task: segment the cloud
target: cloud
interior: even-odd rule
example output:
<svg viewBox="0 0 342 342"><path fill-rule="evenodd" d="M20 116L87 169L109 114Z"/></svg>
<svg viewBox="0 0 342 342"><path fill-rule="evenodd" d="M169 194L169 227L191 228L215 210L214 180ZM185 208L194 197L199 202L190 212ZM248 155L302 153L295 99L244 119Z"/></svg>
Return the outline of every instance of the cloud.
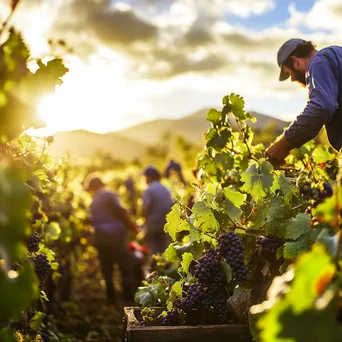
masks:
<svg viewBox="0 0 342 342"><path fill-rule="evenodd" d="M306 27L315 30L326 30L336 32L342 32L342 4L340 0L316 0L313 6L309 11L305 12L298 11L294 3L289 6L289 11L290 15L289 24L295 27Z"/></svg>

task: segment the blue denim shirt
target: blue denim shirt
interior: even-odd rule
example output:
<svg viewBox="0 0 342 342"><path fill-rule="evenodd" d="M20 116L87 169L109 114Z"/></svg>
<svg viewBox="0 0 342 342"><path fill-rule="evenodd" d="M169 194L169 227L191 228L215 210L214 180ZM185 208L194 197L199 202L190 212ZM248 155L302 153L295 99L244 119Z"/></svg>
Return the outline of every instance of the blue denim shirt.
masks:
<svg viewBox="0 0 342 342"><path fill-rule="evenodd" d="M284 133L287 140L292 148L299 147L315 137L319 132L321 128L325 125L330 144L338 151L342 145L342 47L336 46L331 46L317 52L311 59L306 76L306 83L309 90L309 94L307 104L304 110Z"/></svg>
<svg viewBox="0 0 342 342"><path fill-rule="evenodd" d="M109 233L117 236L123 238L127 235L127 229L123 221L116 217L115 216L115 211L122 210L122 208L117 197L113 192L104 189L99 191L94 195L93 200L91 204L90 209L92 221L95 231L99 231Z"/></svg>
<svg viewBox="0 0 342 342"><path fill-rule="evenodd" d="M166 222L166 215L170 210L173 204L172 196L169 190L163 185L158 181L154 181L156 182L151 183L148 188L144 191L143 196L143 204L144 210L146 214L146 220L147 230L149 233L153 233L163 231L163 228Z"/></svg>

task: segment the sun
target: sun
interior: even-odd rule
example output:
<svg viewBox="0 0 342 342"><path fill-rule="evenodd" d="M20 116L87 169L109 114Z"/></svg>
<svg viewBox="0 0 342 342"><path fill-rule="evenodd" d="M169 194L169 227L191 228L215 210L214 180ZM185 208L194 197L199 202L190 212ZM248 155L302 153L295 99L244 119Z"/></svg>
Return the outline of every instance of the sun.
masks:
<svg viewBox="0 0 342 342"><path fill-rule="evenodd" d="M37 105L37 114L46 124L46 128L39 130L41 134L53 134L59 131L86 130L98 133L104 133L118 130L124 127L132 112L136 110L134 102L132 102L131 88L124 79L116 74L111 74L111 70L98 65L95 67L90 67L86 70L76 68L64 77L62 85L57 86L54 94L43 97Z"/></svg>

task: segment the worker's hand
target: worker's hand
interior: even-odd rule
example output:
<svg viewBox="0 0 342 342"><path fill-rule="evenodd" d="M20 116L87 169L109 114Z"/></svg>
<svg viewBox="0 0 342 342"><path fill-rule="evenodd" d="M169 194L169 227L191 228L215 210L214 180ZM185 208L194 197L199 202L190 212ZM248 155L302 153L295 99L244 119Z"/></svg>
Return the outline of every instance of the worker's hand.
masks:
<svg viewBox="0 0 342 342"><path fill-rule="evenodd" d="M284 135L283 135L281 139L277 141L268 148L265 153L267 159L273 166L277 166L281 165L285 163L285 158L287 157L291 150L291 148Z"/></svg>

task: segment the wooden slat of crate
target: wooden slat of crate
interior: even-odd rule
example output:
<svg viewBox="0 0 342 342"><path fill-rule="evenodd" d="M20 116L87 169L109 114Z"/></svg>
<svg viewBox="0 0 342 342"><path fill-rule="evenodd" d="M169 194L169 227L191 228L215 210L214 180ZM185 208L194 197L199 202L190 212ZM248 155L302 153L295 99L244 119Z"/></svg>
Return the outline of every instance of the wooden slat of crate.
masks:
<svg viewBox="0 0 342 342"><path fill-rule="evenodd" d="M188 326L148 326L144 327L137 325L138 322L135 316L135 310L141 310L141 308L125 308L125 312L127 325L125 336L127 342L207 342L251 342L252 340L248 328L243 325L230 325L226 324L222 325L210 325Z"/></svg>

